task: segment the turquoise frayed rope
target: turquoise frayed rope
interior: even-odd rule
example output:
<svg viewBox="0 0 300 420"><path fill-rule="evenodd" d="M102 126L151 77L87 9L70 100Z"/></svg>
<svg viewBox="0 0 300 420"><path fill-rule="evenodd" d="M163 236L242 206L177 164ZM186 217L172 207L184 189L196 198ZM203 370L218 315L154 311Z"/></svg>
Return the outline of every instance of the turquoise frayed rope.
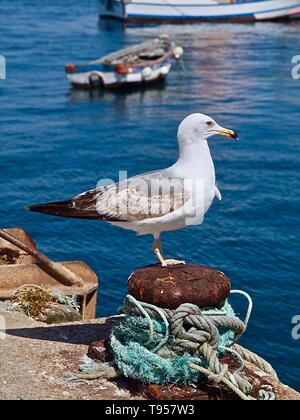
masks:
<svg viewBox="0 0 300 420"><path fill-rule="evenodd" d="M111 346L115 356L115 363L125 376L140 380L145 383L180 383L184 384L195 383L204 378L214 383L222 383L237 394L242 399L254 399L250 396L253 386L240 374L244 368L244 357L240 351L240 346L234 344L245 331L249 322L253 306L251 298L246 292L233 290L231 294L241 294L249 301L244 323L235 314L227 300L220 309L216 308L203 309L191 304L182 305L174 311L157 307L137 300L129 294L125 301L124 310L127 316L125 321L113 330L111 337ZM230 372L227 365L222 365L218 357L226 351L228 351L236 356L240 363L239 368L234 372ZM276 396L270 392L268 395L260 393L261 399L271 399ZM269 368L270 366L256 355L261 367Z"/></svg>

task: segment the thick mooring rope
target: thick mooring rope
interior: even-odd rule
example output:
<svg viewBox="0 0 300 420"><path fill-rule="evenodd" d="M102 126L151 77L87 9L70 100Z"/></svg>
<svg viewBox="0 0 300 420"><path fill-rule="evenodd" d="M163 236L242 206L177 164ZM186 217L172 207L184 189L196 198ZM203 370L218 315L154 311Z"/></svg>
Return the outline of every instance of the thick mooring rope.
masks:
<svg viewBox="0 0 300 420"><path fill-rule="evenodd" d="M159 363L163 364L176 356L190 355L191 358L188 363L188 368L192 371L197 371L210 382L224 385L244 400L253 400L251 393L253 388L250 382L241 375L244 365L244 361L248 361L276 378L276 374L269 364L258 356L235 343L245 331L251 315L252 307L252 300L245 292L233 291L233 294L239 293L246 297L249 303L246 317L244 323L232 313L229 317L227 303L220 309L204 310L195 305L187 303L174 310L165 309L142 302L137 301L134 297L128 295L125 301L125 311L129 317L133 315L137 318L145 320L148 333L148 338L142 346L135 349L145 353L145 360L153 363L153 368L157 368ZM123 373L134 376L134 370L138 368L133 360L131 367L126 352L126 345L119 342L118 326L111 335L111 345L116 357L116 364ZM228 366L220 361L220 356L225 350L235 354L240 362L240 367L234 372L230 372ZM154 336L157 329L156 321L159 321L164 328L161 332L163 336L159 343L149 350L149 346L155 342ZM275 399L275 393L263 391L259 394L261 399L266 400ZM221 331L230 331L231 335L227 333L227 345L220 344L222 339ZM141 380L144 374L140 373Z"/></svg>
<svg viewBox="0 0 300 420"><path fill-rule="evenodd" d="M262 358L256 354L248 350L237 344L232 345L232 349L236 351L244 360L254 365L271 377L276 380L278 380L278 377L276 372L270 364Z"/></svg>
<svg viewBox="0 0 300 420"><path fill-rule="evenodd" d="M237 395L241 400L255 400L252 396L253 386L242 374L245 362L248 361L273 378L277 378L276 373L270 365L259 356L235 343L245 331L250 319L253 305L251 298L246 292L232 290L232 294L241 294L248 300L248 308L244 323L235 315L227 300L222 308L208 309L201 309L195 305L187 303L174 310L164 309L147 303L141 302L128 295L125 301L123 310L127 316L121 324L112 331L111 338L111 347L116 358L113 363L92 363L81 367L82 374L69 375L68 380L78 380L113 379L122 375L138 379L146 383L166 383L170 382L183 383L198 382L201 377L214 384L222 384ZM233 353L241 366L232 373L227 364L222 363L220 356L226 352ZM274 392L262 390L259 393L259 400L276 400Z"/></svg>

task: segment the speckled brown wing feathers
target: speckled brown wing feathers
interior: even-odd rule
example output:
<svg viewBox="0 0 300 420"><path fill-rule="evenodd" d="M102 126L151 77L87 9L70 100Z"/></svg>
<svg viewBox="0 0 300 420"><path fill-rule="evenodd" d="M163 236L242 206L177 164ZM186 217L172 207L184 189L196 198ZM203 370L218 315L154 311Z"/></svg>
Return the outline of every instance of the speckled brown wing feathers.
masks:
<svg viewBox="0 0 300 420"><path fill-rule="evenodd" d="M159 171L146 174L106 187L101 187L81 194L68 201L29 206L28 210L61 217L105 220L111 222L129 222L140 221L149 218L154 218L162 216L180 209L188 199L189 195L184 189L183 180L179 179L171 179L166 171Z"/></svg>

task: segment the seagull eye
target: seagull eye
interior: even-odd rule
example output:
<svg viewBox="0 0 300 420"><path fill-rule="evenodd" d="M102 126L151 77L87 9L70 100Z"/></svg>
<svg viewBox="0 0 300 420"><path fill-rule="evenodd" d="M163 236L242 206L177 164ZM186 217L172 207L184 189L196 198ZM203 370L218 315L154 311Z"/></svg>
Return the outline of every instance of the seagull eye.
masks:
<svg viewBox="0 0 300 420"><path fill-rule="evenodd" d="M207 127L211 127L215 124L211 121L209 121L206 123Z"/></svg>

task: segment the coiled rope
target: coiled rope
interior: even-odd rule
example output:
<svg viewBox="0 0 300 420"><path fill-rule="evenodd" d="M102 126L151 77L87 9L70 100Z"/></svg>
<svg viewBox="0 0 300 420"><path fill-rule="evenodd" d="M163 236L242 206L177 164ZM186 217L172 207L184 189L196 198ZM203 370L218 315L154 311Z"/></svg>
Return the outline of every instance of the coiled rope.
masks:
<svg viewBox="0 0 300 420"><path fill-rule="evenodd" d="M252 395L253 386L243 375L245 361L250 362L272 377L277 378L276 373L270 365L260 357L237 344L237 341L245 331L249 322L253 306L251 297L243 291L233 290L232 295L238 294L244 296L248 302L248 307L244 321L235 316L234 312L227 300L221 308L201 309L195 305L187 303L180 306L175 310L166 309L136 300L133 296L129 295L125 299L123 311L127 317L112 331L110 343L114 354L114 363L96 363L80 367L83 373L79 375L73 375L68 379L93 379L114 378L121 375L139 380L145 383L155 383L159 384L176 383L186 384L195 383L202 379L214 384L223 385L234 393L242 400L255 400ZM222 362L220 357L226 352L234 354L240 365L234 372L230 371L228 365ZM273 392L263 390L259 391L259 400L272 400L276 398Z"/></svg>
<svg viewBox="0 0 300 420"><path fill-rule="evenodd" d="M244 292L234 290L231 294L240 294L248 299L248 308L244 322L235 316L227 301L221 309L213 309L204 310L195 305L187 303L174 310L164 309L153 305L138 301L132 296L128 295L125 301L124 308L127 317L126 321L114 330L111 337L111 346L115 355L115 363L125 376L129 376L147 383L166 383L170 381L185 383L199 381L199 374L208 381L217 384L222 384L244 400L253 400L251 393L253 388L250 382L241 375L246 360L276 378L276 374L270 365L261 358L235 343L245 331L250 320L253 304L250 296ZM219 356L226 351L233 353L241 363L239 367L235 372L230 372L228 365L222 363ZM275 399L275 393L265 391L260 393L260 399ZM172 368L178 371L170 376L170 372ZM154 375L148 369L157 370Z"/></svg>

